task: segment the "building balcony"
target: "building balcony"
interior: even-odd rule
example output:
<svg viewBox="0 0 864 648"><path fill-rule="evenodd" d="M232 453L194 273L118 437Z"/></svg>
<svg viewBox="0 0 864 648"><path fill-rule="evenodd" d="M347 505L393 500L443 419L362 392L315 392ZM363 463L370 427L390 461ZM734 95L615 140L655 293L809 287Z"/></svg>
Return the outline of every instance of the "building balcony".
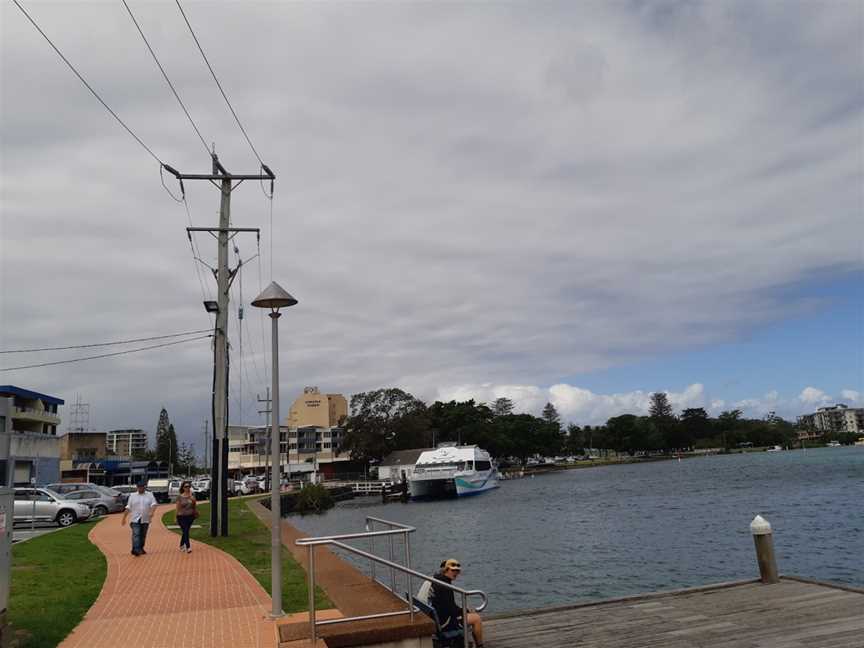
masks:
<svg viewBox="0 0 864 648"><path fill-rule="evenodd" d="M13 418L15 419L32 421L59 425L61 421L60 417L55 413L46 410L17 406L13 408Z"/></svg>

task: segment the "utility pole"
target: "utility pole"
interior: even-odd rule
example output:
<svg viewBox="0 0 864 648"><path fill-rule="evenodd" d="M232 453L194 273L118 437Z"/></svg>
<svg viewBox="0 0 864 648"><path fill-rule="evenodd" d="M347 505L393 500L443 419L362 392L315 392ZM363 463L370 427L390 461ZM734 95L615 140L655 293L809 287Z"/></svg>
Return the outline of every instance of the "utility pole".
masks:
<svg viewBox="0 0 864 648"><path fill-rule="evenodd" d="M215 228L187 228L187 235L191 238L192 232L205 231L216 237L218 242L218 264L214 272L217 282L217 301L215 333L213 415L214 419L211 488L211 509L210 536L228 536L227 475L228 471L227 406L227 390L228 386L227 363L228 344L227 337L229 290L236 272L228 268L228 243L238 232L254 232L261 238L258 228L230 228L230 204L232 191L245 180L270 180L271 186L276 177L266 165L261 166L262 174L230 174L219 161L215 151L211 153L212 163L212 174L183 174L166 164L162 166L179 181L184 196L183 180L207 180L219 187L221 196L219 226Z"/></svg>
<svg viewBox="0 0 864 648"><path fill-rule="evenodd" d="M203 436L204 459L204 463L205 469L209 464L209 453L208 430L208 420L205 418L203 422L202 430Z"/></svg>
<svg viewBox="0 0 864 648"><path fill-rule="evenodd" d="M270 388L266 387L266 398L261 400L260 395L256 395L257 401L260 403L267 403L268 408L263 410L258 410L258 414L266 414L266 428L268 432L267 436L268 442L266 448L270 449L270 441L272 433L272 428L270 418L272 412L271 403ZM269 452L265 452L265 490L270 491L269 481L270 483L269 462Z"/></svg>

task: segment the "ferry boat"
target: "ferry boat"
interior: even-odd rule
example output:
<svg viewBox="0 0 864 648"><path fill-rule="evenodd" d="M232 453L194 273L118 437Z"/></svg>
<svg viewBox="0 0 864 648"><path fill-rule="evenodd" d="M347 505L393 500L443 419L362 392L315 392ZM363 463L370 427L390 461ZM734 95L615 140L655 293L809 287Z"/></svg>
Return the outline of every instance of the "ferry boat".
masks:
<svg viewBox="0 0 864 648"><path fill-rule="evenodd" d="M437 449L423 452L416 461L413 472L409 480L409 491L412 499L423 499L441 497L461 497L478 494L498 487L499 473L489 453L475 445L458 446L454 444L441 444Z"/></svg>

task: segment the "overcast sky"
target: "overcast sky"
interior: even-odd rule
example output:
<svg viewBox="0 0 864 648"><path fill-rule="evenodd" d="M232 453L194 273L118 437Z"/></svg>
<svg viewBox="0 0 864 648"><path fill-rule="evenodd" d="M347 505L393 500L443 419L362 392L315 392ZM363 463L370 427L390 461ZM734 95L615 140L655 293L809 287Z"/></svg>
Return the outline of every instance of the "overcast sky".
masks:
<svg viewBox="0 0 864 648"><path fill-rule="evenodd" d="M257 183L246 182L233 193L233 226L261 228L261 256L246 264L232 295L231 423L261 423L256 399L269 380L269 324L247 303L273 278L300 300L281 320L282 410L305 384L344 394L395 385L425 399L511 396L527 412L553 401L567 420L593 424L624 412L644 413L651 391L667 391L678 407L741 408L754 417L772 410L791 418L824 403L864 404L864 9L860 2L633 2L609 3L185 3L187 15L255 146L277 176L271 229L269 203ZM110 117L12 3L2 4L2 177L0 350L95 343L211 328L186 234L187 212L162 189L157 163ZM185 172L207 172L210 161L120 2L22 2L46 33L108 103L160 159ZM200 443L203 419L209 417L212 351L206 340L114 358L0 373L0 381L58 396L90 403L92 428L154 427L164 405L182 438ZM129 4L201 131L231 172L256 172L259 165L215 87L175 4L133 1ZM185 185L194 226L217 226L219 194L209 183L189 181ZM114 350L102 349L0 355L0 369ZM208 235L195 237L205 261L215 265L215 243ZM244 260L258 252L254 235L236 239ZM246 315L242 337L236 320L241 286ZM214 294L213 276L202 266L205 293Z"/></svg>

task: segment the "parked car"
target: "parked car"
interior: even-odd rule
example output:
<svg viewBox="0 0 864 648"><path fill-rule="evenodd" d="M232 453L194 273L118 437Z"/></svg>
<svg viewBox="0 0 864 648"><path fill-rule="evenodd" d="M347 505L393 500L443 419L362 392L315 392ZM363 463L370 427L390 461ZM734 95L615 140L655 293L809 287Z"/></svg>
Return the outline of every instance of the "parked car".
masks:
<svg viewBox="0 0 864 648"><path fill-rule="evenodd" d="M151 491L158 503L164 503L176 501L183 479L173 478L166 478L151 479L148 481L147 490Z"/></svg>
<svg viewBox="0 0 864 648"><path fill-rule="evenodd" d="M105 510L101 514L120 512L124 509L128 496L124 496L121 492L112 488L91 483L76 482L72 483L57 483L45 485L45 488L53 491L64 497L72 493L80 491L95 491L99 493L103 500L98 504Z"/></svg>
<svg viewBox="0 0 864 648"><path fill-rule="evenodd" d="M121 504L118 505L118 501L115 496L106 494L100 491L94 490L77 490L66 494L62 496L68 501L82 502L90 507L92 513L92 517L97 517L105 515L111 512L118 512L125 507ZM122 495L118 495L122 499Z"/></svg>
<svg viewBox="0 0 864 648"><path fill-rule="evenodd" d="M59 494L45 488L15 488L14 501L14 522L54 522L63 527L67 527L78 521L88 519L91 515L91 509L86 503L66 500Z"/></svg>
<svg viewBox="0 0 864 648"><path fill-rule="evenodd" d="M196 499L209 499L211 484L209 477L205 479L199 479L192 482L192 491Z"/></svg>
<svg viewBox="0 0 864 648"><path fill-rule="evenodd" d="M129 484L125 484L123 485L115 485L110 488L117 491L123 496L123 500L124 508L128 500L130 494L137 491L137 486Z"/></svg>

